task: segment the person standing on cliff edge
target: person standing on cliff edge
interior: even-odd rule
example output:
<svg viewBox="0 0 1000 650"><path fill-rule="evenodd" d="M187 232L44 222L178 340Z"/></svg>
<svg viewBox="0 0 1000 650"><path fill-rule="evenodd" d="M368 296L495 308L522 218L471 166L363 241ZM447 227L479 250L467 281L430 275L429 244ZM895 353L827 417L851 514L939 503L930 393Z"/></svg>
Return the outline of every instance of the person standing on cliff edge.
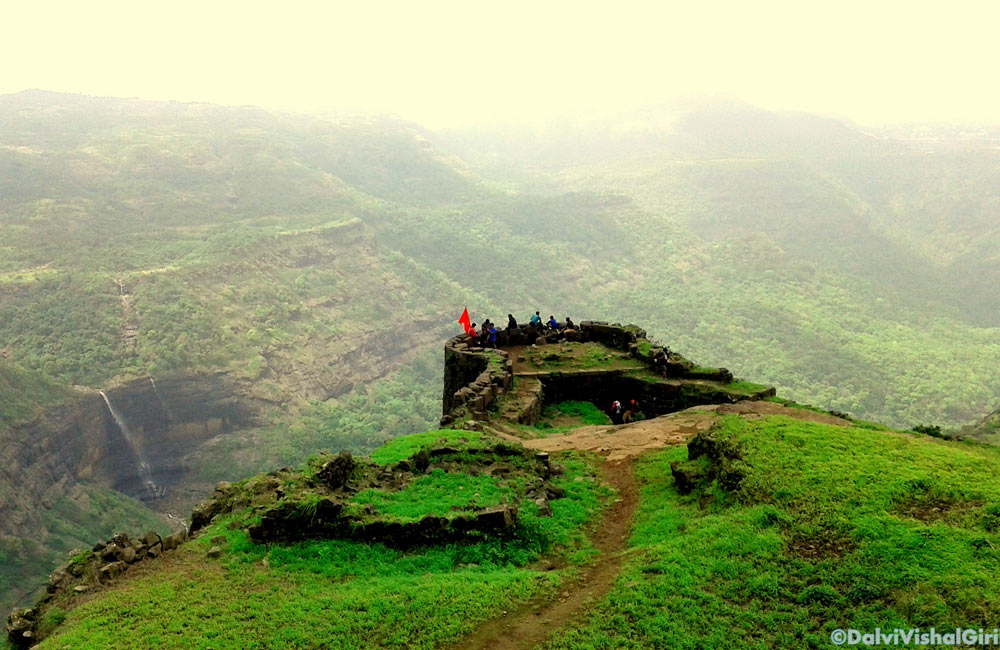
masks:
<svg viewBox="0 0 1000 650"><path fill-rule="evenodd" d="M516 330L518 326L516 319L514 318L512 314L508 314L508 321L507 330Z"/></svg>

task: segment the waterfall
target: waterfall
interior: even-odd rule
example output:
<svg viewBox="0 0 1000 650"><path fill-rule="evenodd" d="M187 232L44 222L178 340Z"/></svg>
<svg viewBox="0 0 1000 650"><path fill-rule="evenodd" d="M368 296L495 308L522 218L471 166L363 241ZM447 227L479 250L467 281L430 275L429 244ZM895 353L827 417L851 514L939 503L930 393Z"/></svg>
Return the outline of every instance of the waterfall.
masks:
<svg viewBox="0 0 1000 650"><path fill-rule="evenodd" d="M160 392L159 392L155 382L152 376L150 374L149 379L151 384L154 392L158 399L167 416L168 421L174 420L173 414L171 412L165 400Z"/></svg>
<svg viewBox="0 0 1000 650"><path fill-rule="evenodd" d="M137 461L137 473L150 497L156 499L164 496L164 490L154 483L150 466L144 456L141 446L134 440L125 420L114 408L105 391L99 391L105 402L112 417L116 423L122 435Z"/></svg>

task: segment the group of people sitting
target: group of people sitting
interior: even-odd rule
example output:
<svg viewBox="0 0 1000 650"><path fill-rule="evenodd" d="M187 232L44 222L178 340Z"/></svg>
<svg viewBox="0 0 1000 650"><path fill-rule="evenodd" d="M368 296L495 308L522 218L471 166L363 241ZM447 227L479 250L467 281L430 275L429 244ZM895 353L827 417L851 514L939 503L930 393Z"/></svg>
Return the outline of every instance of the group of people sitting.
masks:
<svg viewBox="0 0 1000 650"><path fill-rule="evenodd" d="M639 409L639 404L635 399L631 399L626 407L621 401L615 400L612 404L608 412L613 424L625 424L633 421L637 419L642 419Z"/></svg>
<svg viewBox="0 0 1000 650"><path fill-rule="evenodd" d="M497 329L494 323L487 318L477 331L477 323L473 322L467 332L473 345L496 348ZM562 326L555 320L554 316L550 315L548 322L543 324L540 312L536 311L529 319L528 327L542 332L546 330L558 333L577 328L570 318L566 317L565 322ZM518 323L512 314L508 314L507 330L514 330L518 328Z"/></svg>
<svg viewBox="0 0 1000 650"><path fill-rule="evenodd" d="M538 310L529 319L528 327L539 330L547 330L555 332L576 329L576 327L572 320L568 317L565 318L565 323L561 327L554 317L554 315L550 315L548 320L544 324ZM508 327L517 327L517 324L512 315L508 314L509 322Z"/></svg>

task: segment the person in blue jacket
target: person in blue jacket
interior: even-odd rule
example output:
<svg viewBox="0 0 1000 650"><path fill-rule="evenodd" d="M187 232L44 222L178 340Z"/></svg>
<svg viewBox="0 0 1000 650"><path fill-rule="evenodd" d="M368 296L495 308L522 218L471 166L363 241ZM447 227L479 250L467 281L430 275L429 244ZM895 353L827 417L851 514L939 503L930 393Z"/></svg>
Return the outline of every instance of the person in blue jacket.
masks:
<svg viewBox="0 0 1000 650"><path fill-rule="evenodd" d="M557 322L554 317L554 315L550 315L550 320L549 318L548 324L551 330L554 331L558 331L559 327Z"/></svg>
<svg viewBox="0 0 1000 650"><path fill-rule="evenodd" d="M490 323L487 335L487 342L490 347L494 348L498 347L496 345L497 331L494 324Z"/></svg>

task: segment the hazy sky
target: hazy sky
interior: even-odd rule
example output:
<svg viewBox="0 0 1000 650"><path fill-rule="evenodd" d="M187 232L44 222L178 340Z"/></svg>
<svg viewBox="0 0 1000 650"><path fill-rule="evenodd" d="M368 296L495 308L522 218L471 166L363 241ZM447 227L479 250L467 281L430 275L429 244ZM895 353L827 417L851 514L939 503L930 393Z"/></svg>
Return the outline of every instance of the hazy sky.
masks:
<svg viewBox="0 0 1000 650"><path fill-rule="evenodd" d="M726 93L765 107L803 110L843 116L864 123L934 120L1000 122L1000 86L998 82L1000 2L763 1L717 2L494 2L374 1L324 2L104 1L6 2L0 32L0 94L34 88L91 94L200 101L296 109L373 110L391 112L433 126L482 122L544 119L558 114L606 112L680 95Z"/></svg>

